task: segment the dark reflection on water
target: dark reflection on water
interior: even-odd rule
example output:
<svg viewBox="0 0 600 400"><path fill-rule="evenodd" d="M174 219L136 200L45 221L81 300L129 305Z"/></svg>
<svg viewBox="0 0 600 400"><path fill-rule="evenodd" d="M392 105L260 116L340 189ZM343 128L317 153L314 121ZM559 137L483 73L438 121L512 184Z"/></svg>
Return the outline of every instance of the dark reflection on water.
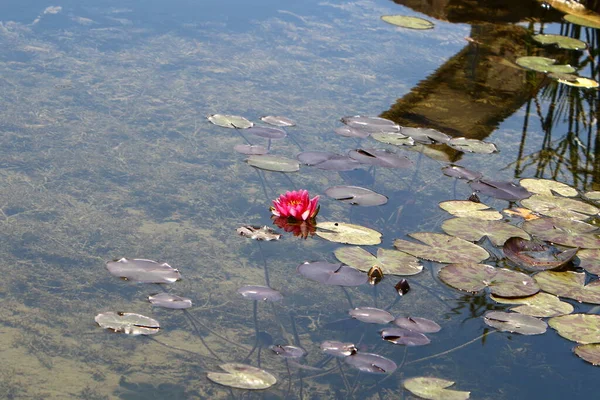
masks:
<svg viewBox="0 0 600 400"><path fill-rule="evenodd" d="M472 397L492 399L594 397L589 381L597 369L572 355L571 344L553 332L531 337L493 332L480 318L489 309L507 309L484 294L468 295L447 287L437 279L438 264L424 261L424 272L407 278L412 290L400 299L394 286L400 277L385 276L379 285L345 289L317 284L298 275L295 268L304 261L337 261L331 252L340 246L311 235L305 240L287 234L278 242L258 242L235 235L235 229L245 224L273 226L268 209L272 200L287 190L305 188L322 196L319 221L353 222L383 232L382 245L364 247L374 254L410 232L440 231L441 222L449 217L437 207L439 201L470 197L469 186L442 175L440 168L453 160L494 180L544 176L574 185L581 191L598 189L600 167L596 159L598 91L564 87L543 75L516 68L512 62L521 55L545 55L577 67L579 75L598 79L598 31L561 22L561 13L540 6L537 2L429 2L419 1L299 2L288 4L267 0L257 2L127 1L92 5L68 0L54 6L38 1L0 4L0 195L2 298L0 341L5 350L0 371L0 397L12 398L397 398L408 395L401 387L401 379L426 374L456 381L456 389L472 391ZM270 146L272 154L294 157L300 150L342 152L381 145L369 139L355 140L334 135L340 117L357 114L381 115L404 125L434 128L453 135L495 142L501 151L493 155L462 154L439 144L425 149L430 155L394 149L414 162L412 169L392 170L375 167L340 173L304 167L290 175L253 170L232 147L245 141L236 131L210 125L204 117L216 112L242 115L256 122L263 115L283 115L298 122L281 141L252 137L252 144ZM105 261L122 257L155 259L179 269L185 279L164 289L193 300L189 314L152 307L146 299L157 287L115 280L105 269ZM443 326L426 347L405 348L382 341L378 331L386 326L349 320L348 310L355 307L380 307L395 315L427 317ZM231 390L207 381L206 374L223 362L239 362L245 361L274 373L280 382L268 391L253 393ZM391 377L360 374L342 361L320 353L322 340L352 341L361 352L379 353L401 366ZM111 334L94 325L94 315L108 311L137 312L159 320L163 331L152 339ZM360 185L390 197L386 205L374 208L348 206L323 195L327 186ZM577 37L591 44L588 52L569 52L536 45L530 37L541 30ZM436 29L424 32L396 29L379 21L382 14L419 12L436 21ZM252 303L236 293L242 285L265 285L267 276L271 287L284 294L282 303ZM286 360L265 349L271 344L300 346L309 354L300 360ZM483 198L496 209L509 203ZM579 312L590 312L591 305L575 305Z"/></svg>

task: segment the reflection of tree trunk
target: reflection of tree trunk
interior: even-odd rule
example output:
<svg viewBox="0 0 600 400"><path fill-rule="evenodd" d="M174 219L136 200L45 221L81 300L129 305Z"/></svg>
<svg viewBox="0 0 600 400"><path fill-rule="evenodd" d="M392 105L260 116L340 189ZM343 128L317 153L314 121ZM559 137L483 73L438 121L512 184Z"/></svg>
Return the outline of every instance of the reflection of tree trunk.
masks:
<svg viewBox="0 0 600 400"><path fill-rule="evenodd" d="M436 129L454 136L463 136L472 138L483 139L496 129L498 124L517 110L529 99L536 94L540 87L544 84L543 75L524 71L510 61L528 54L530 35L525 28L514 25L481 24L473 26L471 31L473 42L469 44L425 80L420 82L411 92L396 102L389 111L384 112L382 116L405 126L423 126Z"/></svg>

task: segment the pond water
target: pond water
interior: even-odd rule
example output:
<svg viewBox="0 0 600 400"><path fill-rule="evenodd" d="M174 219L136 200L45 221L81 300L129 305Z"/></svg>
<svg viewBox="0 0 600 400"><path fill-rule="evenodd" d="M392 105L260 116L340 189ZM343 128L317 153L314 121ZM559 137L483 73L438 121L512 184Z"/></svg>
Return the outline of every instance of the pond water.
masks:
<svg viewBox="0 0 600 400"><path fill-rule="evenodd" d="M485 293L469 294L445 285L436 275L443 264L423 260L424 272L408 277L385 275L380 284L345 288L320 284L300 276L295 269L305 261L337 262L333 250L346 246L309 235L306 241L273 225L269 208L276 197L289 190L304 189L322 198L317 222L332 221L362 225L383 233L381 245L362 247L374 253L415 232L442 232L440 224L450 216L437 206L440 201L468 198L473 193L468 184L443 175L440 168L452 162L479 172L491 180L516 182L526 177L548 178L571 185L581 192L600 190L600 165L596 159L598 91L565 86L544 75L515 67L515 58L527 55L549 56L577 67L579 75L598 80L598 31L561 22L561 13L528 1L510 9L463 8L444 2L430 6L425 1L341 0L303 2L214 0L59 2L27 1L0 4L0 204L1 242L0 397L41 399L348 398L414 398L401 384L406 377L429 376L455 381L455 387L481 399L594 398L597 368L572 354L574 344L550 329L545 334L529 336L495 331L481 317L487 310L508 310ZM292 158L302 151L327 151L343 154L358 148L387 148L413 160L413 166L401 170L364 166L349 172L326 171L303 165L298 172L286 174L255 169L233 147L247 142L268 147L271 154ZM460 153L442 145L415 150L334 134L342 117L352 115L383 116L403 126L425 127L496 144L499 152L491 154ZM394 315L429 318L443 327L426 346L405 347L382 341L378 331L387 326L349 320L348 310L355 307L384 307ZM163 286L122 281L108 273L105 262L123 257L158 260L179 269L183 280ZM276 376L279 383L261 392L232 389L208 381L207 374L226 362L240 362L262 368ZM361 352L376 353L392 360L400 367L391 374L366 374L322 353L319 347L324 340L352 341ZM211 124L206 117L217 113L243 116L260 125L261 115L281 115L296 121L285 139L267 139ZM161 332L152 336L129 336L100 329L93 318L106 311L138 313L160 321ZM389 197L387 204L375 207L352 206L327 197L324 190L337 184L366 187ZM577 36L591 45L588 51L565 51L535 43L530 36L540 32ZM399 28L381 21L382 14L418 15L435 23L434 29L422 31ZM183 311L152 307L147 297L163 290L192 299L193 307ZM254 303L237 293L243 285L267 285L283 293L283 301ZM270 225L283 235L280 241L260 242L237 235L237 227ZM309 353L299 361L287 361L266 347L272 344L301 346ZM510 267L499 248L484 244L494 254L487 264ZM509 207L509 202L481 195L481 201L498 210ZM394 286L403 277L412 289L400 299ZM593 305L566 299L579 312L595 312Z"/></svg>

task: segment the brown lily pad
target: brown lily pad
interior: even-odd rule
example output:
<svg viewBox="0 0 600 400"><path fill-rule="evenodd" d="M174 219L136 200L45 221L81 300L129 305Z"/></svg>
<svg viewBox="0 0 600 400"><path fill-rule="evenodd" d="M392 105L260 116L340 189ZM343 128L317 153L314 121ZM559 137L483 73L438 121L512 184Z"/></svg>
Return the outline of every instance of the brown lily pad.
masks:
<svg viewBox="0 0 600 400"><path fill-rule="evenodd" d="M566 272L544 271L533 276L541 289L549 293L562 297L573 299L582 302L596 304L600 304L600 281L597 280L585 285L585 273L581 272L566 271Z"/></svg>
<svg viewBox="0 0 600 400"><path fill-rule="evenodd" d="M540 194L536 194L527 199L522 200L521 204L525 207L533 211L546 216L564 218L576 220L583 220L597 214L599 211L597 207L576 199Z"/></svg>
<svg viewBox="0 0 600 400"><path fill-rule="evenodd" d="M577 356L590 363L594 365L600 365L600 344L596 343L592 344L587 344L579 345L575 347L574 352Z"/></svg>
<svg viewBox="0 0 600 400"><path fill-rule="evenodd" d="M600 249L582 249L577 252L577 256L580 260L580 267L584 269L591 274L600 275Z"/></svg>
<svg viewBox="0 0 600 400"><path fill-rule="evenodd" d="M394 240L394 246L399 250L423 259L444 263L461 263L480 262L490 257L487 251L481 247L462 239L447 235L436 233L424 232L408 234L409 236L421 242L420 243L399 239Z"/></svg>
<svg viewBox="0 0 600 400"><path fill-rule="evenodd" d="M530 241L517 237L513 237L506 241L503 247L503 251L506 257L514 263L521 267L535 271L539 271L557 268L571 261L578 252L579 248L570 248L567 250L561 251L554 246L535 240Z"/></svg>
<svg viewBox="0 0 600 400"><path fill-rule="evenodd" d="M579 314L574 314L559 316L551 318L548 322L551 327L556 330L559 335L567 339L581 344L600 343L600 315L577 313Z"/></svg>
<svg viewBox="0 0 600 400"><path fill-rule="evenodd" d="M502 304L514 304L519 306L511 308L511 311L530 316L542 318L568 314L572 313L574 309L572 305L566 302L561 301L557 296L542 292L535 293L535 295L523 298L516 298L512 299L491 295L490 297L495 301Z"/></svg>
<svg viewBox="0 0 600 400"><path fill-rule="evenodd" d="M512 237L520 237L525 239L529 239L529 234L520 228L509 224L503 221L490 221L473 218L455 218L444 221L441 228L447 233L453 236L456 236L469 241L477 241L484 237L488 237L491 242L497 246L503 245L505 241Z"/></svg>
<svg viewBox="0 0 600 400"><path fill-rule="evenodd" d="M542 240L551 242L571 247L589 248L596 249L600 248L600 239L596 236L597 227L583 222L562 218L542 218L528 221L523 224L523 229L532 235Z"/></svg>

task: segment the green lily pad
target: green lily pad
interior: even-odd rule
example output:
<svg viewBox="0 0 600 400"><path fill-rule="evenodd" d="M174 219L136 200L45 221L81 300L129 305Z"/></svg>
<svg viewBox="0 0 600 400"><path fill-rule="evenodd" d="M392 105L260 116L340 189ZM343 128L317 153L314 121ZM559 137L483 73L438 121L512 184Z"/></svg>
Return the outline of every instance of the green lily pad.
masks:
<svg viewBox="0 0 600 400"><path fill-rule="evenodd" d="M425 30L434 28L434 23L422 18L400 15L385 15L381 17L383 21L393 25L405 28L419 30Z"/></svg>
<svg viewBox="0 0 600 400"><path fill-rule="evenodd" d="M577 256L580 260L580 267L584 269L591 274L600 275L600 249L582 249L578 251Z"/></svg>
<svg viewBox="0 0 600 400"><path fill-rule="evenodd" d="M596 249L600 248L600 239L594 234L597 229L595 226L579 221L562 218L541 218L527 221L522 225L523 229L535 237L542 240L571 247L590 248Z"/></svg>
<svg viewBox="0 0 600 400"><path fill-rule="evenodd" d="M570 75L566 77L564 76L551 76L557 79L561 83L569 86L585 88L596 88L600 86L598 82L592 79L578 76L576 75Z"/></svg>
<svg viewBox="0 0 600 400"><path fill-rule="evenodd" d="M565 271L567 272L543 271L534 276L535 280L543 291L562 297L573 299L582 302L596 304L600 304L600 281L594 281L585 286L585 273L581 272Z"/></svg>
<svg viewBox="0 0 600 400"><path fill-rule="evenodd" d="M259 368L248 365L237 363L226 363L219 366L227 373L213 372L208 372L207 377L214 382L225 386L243 389L259 390L269 388L277 382L276 378L271 374Z"/></svg>
<svg viewBox="0 0 600 400"><path fill-rule="evenodd" d="M436 400L468 400L471 392L446 389L455 384L455 382L443 379L430 377L416 377L403 380L403 387L415 395L425 399Z"/></svg>
<svg viewBox="0 0 600 400"><path fill-rule="evenodd" d="M600 21L582 16L568 14L563 17L563 19L573 24L579 25L596 29L600 29Z"/></svg>
<svg viewBox="0 0 600 400"><path fill-rule="evenodd" d="M488 325L493 327L499 330L527 335L536 335L545 333L548 325L543 321L537 318L530 316L517 313L510 313L498 311L489 311L484 316L484 322Z"/></svg>
<svg viewBox="0 0 600 400"><path fill-rule="evenodd" d="M503 245L505 241L512 237L520 237L526 239L530 238L529 234L520 228L517 227L503 221L490 221L473 218L453 218L443 222L442 228L447 234L459 237L466 240L473 241L477 241L486 236L494 245L499 246Z"/></svg>
<svg viewBox="0 0 600 400"><path fill-rule="evenodd" d="M518 304L518 306L510 309L511 311L530 316L542 318L569 314L573 312L574 309L572 305L566 302L561 301L557 296L542 292L539 292L535 295L523 298L506 298L493 295L489 296L495 301L502 304Z"/></svg>
<svg viewBox="0 0 600 400"><path fill-rule="evenodd" d="M105 312L96 315L95 320L98 325L106 329L135 336L138 335L148 335L158 333L160 326L158 321L146 316L134 313L116 312Z"/></svg>
<svg viewBox="0 0 600 400"><path fill-rule="evenodd" d="M242 129L246 129L252 127L254 124L245 118L240 116L220 114L213 114L206 118L212 123L218 126L229 128Z"/></svg>
<svg viewBox="0 0 600 400"><path fill-rule="evenodd" d="M530 56L526 56L524 57L520 57L516 59L516 63L520 66L532 70L545 73L551 72L558 73L570 73L575 72L575 68L569 65L555 65L556 60L544 57Z"/></svg>
<svg viewBox="0 0 600 400"><path fill-rule="evenodd" d="M341 247L334 251L335 256L341 262L364 272L368 272L372 267L376 265L380 267L385 275L415 275L422 271L423 267L417 258L403 252L394 250L387 250L379 247L377 251L377 256L372 255L371 253L359 247Z"/></svg>
<svg viewBox="0 0 600 400"><path fill-rule="evenodd" d="M317 230L316 234L324 239L334 242L357 245L376 245L381 243L381 233L369 228L357 225L339 222L322 222L317 224Z"/></svg>
<svg viewBox="0 0 600 400"><path fill-rule="evenodd" d="M297 160L291 159L284 157L272 155L265 154L263 155L252 155L245 160L250 165L254 167L266 170L280 172L295 172L299 170L300 165Z"/></svg>
<svg viewBox="0 0 600 400"><path fill-rule="evenodd" d="M378 133L373 133L369 136L374 139L382 143L398 146L412 146L416 144L413 138L404 135L400 133L394 132L387 133L383 132Z"/></svg>
<svg viewBox="0 0 600 400"><path fill-rule="evenodd" d="M554 34L538 34L533 36L533 39L542 44L546 45L550 44L554 44L558 47L562 49L573 50L584 50L588 47L587 43L577 39L565 36Z"/></svg>
<svg viewBox="0 0 600 400"><path fill-rule="evenodd" d="M546 179L529 178L525 178L520 180L520 185L532 193L550 196L553 196L555 193L565 197L573 197L578 195L578 191L572 187L563 183L557 181Z"/></svg>
<svg viewBox="0 0 600 400"><path fill-rule="evenodd" d="M521 201L522 206L540 214L552 217L556 217L577 220L583 220L598 213L600 210L596 207L590 204L585 203L580 200L549 195L536 194Z"/></svg>
<svg viewBox="0 0 600 400"><path fill-rule="evenodd" d="M587 344L579 345L575 347L574 351L577 356L590 363L594 365L600 365L600 344L596 343L592 344Z"/></svg>
<svg viewBox="0 0 600 400"><path fill-rule="evenodd" d="M502 219L502 214L486 205L482 203L477 203L466 200L453 200L449 201L446 201L439 203L440 208L457 217L467 217L485 220L497 220Z"/></svg>
<svg viewBox="0 0 600 400"><path fill-rule="evenodd" d="M581 344L600 343L600 315L594 314L588 314L579 313L575 314L572 314L554 317L549 320L548 322L551 327L556 330L559 335L567 339Z"/></svg>
<svg viewBox="0 0 600 400"><path fill-rule="evenodd" d="M452 148L459 151L471 153L485 154L489 154L498 152L497 147L492 143L485 142L480 140L467 138L463 137L457 137L449 140L446 144Z"/></svg>
<svg viewBox="0 0 600 400"><path fill-rule="evenodd" d="M583 194L583 195L586 199L594 201L600 201L600 191L590 191Z"/></svg>
<svg viewBox="0 0 600 400"><path fill-rule="evenodd" d="M399 250L407 253L419 258L444 263L461 263L480 262L490 257L487 251L481 247L459 238L443 234L426 232L421 233L414 233L407 235L423 243L418 243L400 239L394 240L394 246Z"/></svg>
<svg viewBox="0 0 600 400"><path fill-rule="evenodd" d="M496 268L490 265L471 263L464 264L451 264L444 267L440 270L438 276L445 283L457 289L474 293L479 292L488 286L492 294L503 297L521 297L530 296L538 292L540 288L532 278L525 274L519 272L501 268Z"/></svg>

